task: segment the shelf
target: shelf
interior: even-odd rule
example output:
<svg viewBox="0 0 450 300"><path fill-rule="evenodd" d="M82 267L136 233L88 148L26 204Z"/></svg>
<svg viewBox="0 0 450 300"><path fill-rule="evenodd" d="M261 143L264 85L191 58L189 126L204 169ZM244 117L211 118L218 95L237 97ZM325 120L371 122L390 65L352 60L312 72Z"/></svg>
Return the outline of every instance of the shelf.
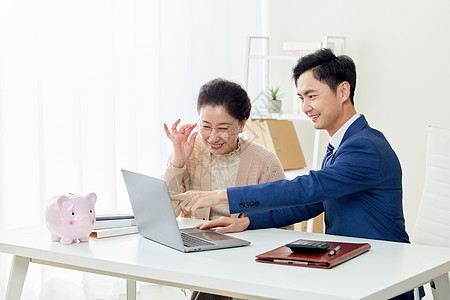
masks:
<svg viewBox="0 0 450 300"><path fill-rule="evenodd" d="M287 170L284 171L286 178L286 179L291 180L297 177L298 176L305 175L309 173L310 169L306 168L303 169Z"/></svg>
<svg viewBox="0 0 450 300"><path fill-rule="evenodd" d="M248 56L248 59L252 59L267 60L286 60L288 61L293 60L297 61L302 56L277 56L259 55L252 55Z"/></svg>
<svg viewBox="0 0 450 300"><path fill-rule="evenodd" d="M264 113L252 113L249 118L256 119L269 119L288 120L311 120L303 113L299 114L287 113L271 113L268 112Z"/></svg>

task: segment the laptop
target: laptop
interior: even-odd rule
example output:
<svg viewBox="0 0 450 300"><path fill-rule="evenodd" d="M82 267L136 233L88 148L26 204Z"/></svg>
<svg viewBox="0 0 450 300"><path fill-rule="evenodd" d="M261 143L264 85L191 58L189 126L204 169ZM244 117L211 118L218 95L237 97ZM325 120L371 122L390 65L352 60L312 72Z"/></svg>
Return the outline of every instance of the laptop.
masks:
<svg viewBox="0 0 450 300"><path fill-rule="evenodd" d="M128 193L138 229L139 233L146 238L161 244L183 252L192 252L228 248L249 245L251 242L223 234L210 230L203 230L195 228L189 228L179 229L175 214L165 181L157 178L125 170L121 170Z"/></svg>

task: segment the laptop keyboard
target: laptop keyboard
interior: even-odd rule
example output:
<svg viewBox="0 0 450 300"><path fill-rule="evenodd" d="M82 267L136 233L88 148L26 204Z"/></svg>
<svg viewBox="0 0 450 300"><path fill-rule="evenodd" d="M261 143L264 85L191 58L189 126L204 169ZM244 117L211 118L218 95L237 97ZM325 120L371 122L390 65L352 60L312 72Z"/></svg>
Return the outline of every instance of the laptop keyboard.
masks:
<svg viewBox="0 0 450 300"><path fill-rule="evenodd" d="M188 234L184 232L181 232L182 239L185 247L204 246L210 245L214 245L216 244L212 242L205 239L199 238L195 236Z"/></svg>

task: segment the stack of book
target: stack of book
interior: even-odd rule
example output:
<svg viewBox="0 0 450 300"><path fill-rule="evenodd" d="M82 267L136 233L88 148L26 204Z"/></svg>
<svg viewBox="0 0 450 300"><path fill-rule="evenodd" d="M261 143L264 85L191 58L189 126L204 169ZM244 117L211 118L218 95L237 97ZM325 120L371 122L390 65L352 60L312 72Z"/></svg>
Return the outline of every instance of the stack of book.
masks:
<svg viewBox="0 0 450 300"><path fill-rule="evenodd" d="M102 238L130 234L138 232L135 219L133 214L125 214L116 213L112 214L101 214L96 216L96 221L93 232L90 235L90 237L97 238Z"/></svg>

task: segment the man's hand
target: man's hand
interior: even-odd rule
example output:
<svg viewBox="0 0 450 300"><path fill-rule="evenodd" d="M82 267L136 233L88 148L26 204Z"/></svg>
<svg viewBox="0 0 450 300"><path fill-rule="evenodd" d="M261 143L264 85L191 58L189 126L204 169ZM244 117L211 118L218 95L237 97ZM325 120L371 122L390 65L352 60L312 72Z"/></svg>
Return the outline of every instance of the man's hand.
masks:
<svg viewBox="0 0 450 300"><path fill-rule="evenodd" d="M219 219L211 221L210 222L197 225L196 228L203 229L211 229L217 232L222 233L227 233L238 232L246 230L250 226L250 221L248 217L241 218L221 217Z"/></svg>
<svg viewBox="0 0 450 300"><path fill-rule="evenodd" d="M184 216L188 217L191 216L195 216L196 210L200 208L213 207L220 204L228 204L227 194L226 190L219 190L215 191L190 191L180 194L171 196L171 201L182 201L180 207Z"/></svg>

